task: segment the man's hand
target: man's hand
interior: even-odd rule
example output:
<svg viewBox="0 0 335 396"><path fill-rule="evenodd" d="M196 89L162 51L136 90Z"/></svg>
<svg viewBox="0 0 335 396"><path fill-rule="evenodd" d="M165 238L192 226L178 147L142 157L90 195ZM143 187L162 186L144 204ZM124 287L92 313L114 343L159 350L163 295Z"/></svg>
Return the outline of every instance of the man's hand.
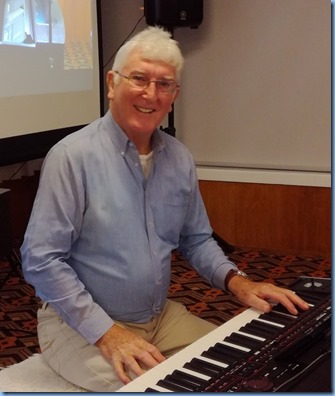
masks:
<svg viewBox="0 0 335 396"><path fill-rule="evenodd" d="M116 373L118 377L125 385L132 381L129 375L129 370L138 376L144 373L144 369L148 369L154 367L166 359L155 346L147 342L139 336L123 328L116 324L114 324L96 343L104 357L110 361L113 365Z"/></svg>
<svg viewBox="0 0 335 396"><path fill-rule="evenodd" d="M264 282L254 282L240 276L235 276L228 282L228 289L244 304L268 313L272 307L269 301L276 303L281 303L291 314L296 315L298 314L296 306L306 311L309 307L308 303L303 300L292 291Z"/></svg>

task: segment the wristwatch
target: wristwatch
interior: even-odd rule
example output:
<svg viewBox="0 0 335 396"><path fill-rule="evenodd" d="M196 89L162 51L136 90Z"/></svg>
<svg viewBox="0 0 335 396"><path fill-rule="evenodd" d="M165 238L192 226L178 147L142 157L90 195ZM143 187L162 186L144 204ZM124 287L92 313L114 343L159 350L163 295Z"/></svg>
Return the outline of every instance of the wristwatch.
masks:
<svg viewBox="0 0 335 396"><path fill-rule="evenodd" d="M244 272L238 269L232 269L230 270L229 270L226 276L225 281L225 290L228 292L230 292L228 286L229 283L232 278L236 276L241 276L247 279L249 278L247 274Z"/></svg>

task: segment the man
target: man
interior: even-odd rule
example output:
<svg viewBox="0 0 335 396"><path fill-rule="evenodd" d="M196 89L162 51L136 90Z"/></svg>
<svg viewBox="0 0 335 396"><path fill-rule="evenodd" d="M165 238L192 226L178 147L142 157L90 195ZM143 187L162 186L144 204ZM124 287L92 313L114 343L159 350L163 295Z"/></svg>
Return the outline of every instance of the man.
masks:
<svg viewBox="0 0 335 396"><path fill-rule="evenodd" d="M171 251L178 248L194 268L214 286L231 292L247 305L266 311L271 309L268 299L282 303L292 314L297 313L295 305L307 310L307 304L293 293L266 283L255 283L241 275L212 238L212 233L198 187L195 167L189 151L174 138L157 129L179 94L179 82L183 59L177 43L162 28L150 27L134 37L119 50L112 69L107 75L109 110L105 116L79 131L68 136L52 148L44 162L39 188L21 252L25 277L35 288L44 303L38 314L38 335L43 356L56 371L68 380L86 389L101 392L114 391L131 380L212 330L215 326L191 314L180 304L167 300L170 277Z"/></svg>

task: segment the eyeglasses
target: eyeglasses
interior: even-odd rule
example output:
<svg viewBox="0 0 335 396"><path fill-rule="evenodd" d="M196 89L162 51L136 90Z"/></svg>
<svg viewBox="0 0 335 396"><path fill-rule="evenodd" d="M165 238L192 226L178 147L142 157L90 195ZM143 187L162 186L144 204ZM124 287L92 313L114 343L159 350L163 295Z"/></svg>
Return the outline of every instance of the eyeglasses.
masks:
<svg viewBox="0 0 335 396"><path fill-rule="evenodd" d="M150 80L146 77L142 75L135 75L127 76L122 74L117 71L114 72L127 80L129 85L133 87L138 89L143 90L149 87L150 83L155 83L157 90L162 93L170 93L174 92L177 87L179 87L179 85L173 80Z"/></svg>

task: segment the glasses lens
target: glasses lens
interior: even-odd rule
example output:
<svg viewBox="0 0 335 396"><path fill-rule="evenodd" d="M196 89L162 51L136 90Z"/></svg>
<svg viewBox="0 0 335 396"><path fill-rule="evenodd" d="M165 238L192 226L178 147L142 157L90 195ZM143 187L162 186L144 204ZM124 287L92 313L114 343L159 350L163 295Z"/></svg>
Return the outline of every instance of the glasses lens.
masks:
<svg viewBox="0 0 335 396"><path fill-rule="evenodd" d="M129 84L133 87L141 89L145 89L149 86L151 82L155 83L156 87L159 92L167 93L172 92L174 91L176 87L176 83L172 80L150 80L147 78L143 76L137 75L136 75L128 77L124 76L122 76L128 79Z"/></svg>
<svg viewBox="0 0 335 396"><path fill-rule="evenodd" d="M147 87L149 83L149 80L141 76L132 76L128 78L129 84L133 86L134 87L138 88L143 89Z"/></svg>
<svg viewBox="0 0 335 396"><path fill-rule="evenodd" d="M174 91L175 87L175 83L174 81L170 81L158 80L160 81L156 81L156 85L158 90L165 93Z"/></svg>

